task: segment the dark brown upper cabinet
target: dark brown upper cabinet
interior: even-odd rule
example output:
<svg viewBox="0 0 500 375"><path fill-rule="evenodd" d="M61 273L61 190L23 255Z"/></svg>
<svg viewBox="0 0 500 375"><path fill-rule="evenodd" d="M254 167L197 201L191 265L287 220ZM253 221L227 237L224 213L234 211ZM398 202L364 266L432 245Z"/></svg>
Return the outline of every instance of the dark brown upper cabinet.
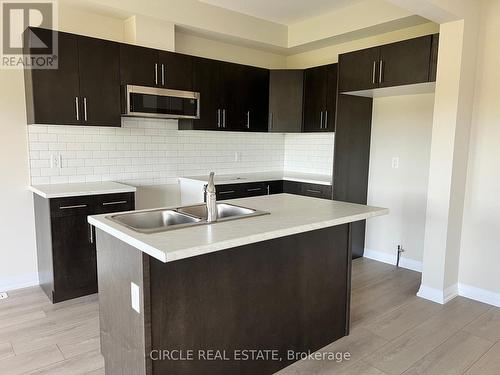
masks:
<svg viewBox="0 0 500 375"><path fill-rule="evenodd" d="M80 125L121 126L120 113L119 61L119 47L117 43L50 30L35 28L29 30L43 40L51 37L55 32L58 43L58 69L25 70L25 81L28 124Z"/></svg>
<svg viewBox="0 0 500 375"><path fill-rule="evenodd" d="M200 119L194 120L179 120L179 129L190 130L188 129L201 130L224 130L223 113L223 109L225 105L224 98L222 94L224 85L223 74L220 62L213 60L203 58L195 57L192 62L193 70L192 78L193 90L200 93Z"/></svg>
<svg viewBox="0 0 500 375"><path fill-rule="evenodd" d="M27 118L28 124L58 124L81 125L79 98L78 51L78 43L77 36L70 34L43 29L32 28L31 31L41 40L49 40L55 32L58 43L58 69L24 69ZM25 53L32 53L28 49Z"/></svg>
<svg viewBox="0 0 500 375"><path fill-rule="evenodd" d="M268 126L269 90L269 70L255 67L233 64L236 66L237 74L235 83L232 89L230 112L234 112L237 123L231 124L234 130L248 131L253 132L268 132Z"/></svg>
<svg viewBox="0 0 500 375"><path fill-rule="evenodd" d="M304 98L303 121L303 132L331 132L335 130L335 116L336 104L337 82L337 64L332 64L306 69L304 72Z"/></svg>
<svg viewBox="0 0 500 375"><path fill-rule="evenodd" d="M158 60L158 51L153 49L137 46L125 44L120 44L120 80L122 85L131 84L131 85L148 86L157 86L159 81Z"/></svg>
<svg viewBox="0 0 500 375"><path fill-rule="evenodd" d="M160 82L163 87L173 89L188 91L192 91L192 57L187 55L164 51L159 51Z"/></svg>
<svg viewBox="0 0 500 375"><path fill-rule="evenodd" d="M151 86L188 91L192 90L192 57L190 56L166 51L161 51L143 47L125 44L120 44L120 80L122 85L133 84L131 85Z"/></svg>
<svg viewBox="0 0 500 375"><path fill-rule="evenodd" d="M426 36L344 54L339 56L339 92L350 92L397 86L435 81L435 67L437 63L437 35Z"/></svg>
<svg viewBox="0 0 500 375"><path fill-rule="evenodd" d="M194 120L179 120L179 129L233 131L267 131L268 105L268 91L269 79L268 70L231 63L202 58L193 58L193 90L200 93L200 119Z"/></svg>
<svg viewBox="0 0 500 375"><path fill-rule="evenodd" d="M119 65L119 45L116 43L92 38L82 37L78 38L80 90L80 97L82 101L83 117L83 125L110 126L121 126L120 88Z"/></svg>
<svg viewBox="0 0 500 375"><path fill-rule="evenodd" d="M271 70L269 81L269 132L302 132L303 101L304 70Z"/></svg>

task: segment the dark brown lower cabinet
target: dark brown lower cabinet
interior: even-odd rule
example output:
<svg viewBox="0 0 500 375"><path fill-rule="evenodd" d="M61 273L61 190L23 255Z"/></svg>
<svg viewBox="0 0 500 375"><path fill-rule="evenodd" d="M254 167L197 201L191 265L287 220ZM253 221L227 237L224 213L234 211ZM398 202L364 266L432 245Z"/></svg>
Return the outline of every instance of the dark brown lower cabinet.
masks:
<svg viewBox="0 0 500 375"><path fill-rule="evenodd" d="M332 199L332 185L327 185L315 184L291 181L283 180L277 180L275 181L271 181L247 183L241 183L218 185L216 187L217 200L224 200L242 198L255 196L285 193L328 199Z"/></svg>
<svg viewBox="0 0 500 375"><path fill-rule="evenodd" d="M34 194L38 269L40 285L51 301L55 303L97 292L97 279L95 233L94 228L87 223L87 216L92 215L131 210L135 209L135 202L134 193L113 194L46 199Z"/></svg>
<svg viewBox="0 0 500 375"><path fill-rule="evenodd" d="M97 230L100 310L101 350L104 357L106 374L155 375L174 374L265 375L274 373L299 359L288 355L289 351L300 353L317 350L349 333L351 256L349 242L349 224L336 226L250 244L166 263L159 261L102 231ZM242 360L237 357L242 350L274 351L275 359L271 356ZM130 306L131 281L140 288L140 312L134 311ZM191 350L193 354L192 361L187 357ZM216 351L223 357L214 357ZM210 356L214 360L204 360Z"/></svg>

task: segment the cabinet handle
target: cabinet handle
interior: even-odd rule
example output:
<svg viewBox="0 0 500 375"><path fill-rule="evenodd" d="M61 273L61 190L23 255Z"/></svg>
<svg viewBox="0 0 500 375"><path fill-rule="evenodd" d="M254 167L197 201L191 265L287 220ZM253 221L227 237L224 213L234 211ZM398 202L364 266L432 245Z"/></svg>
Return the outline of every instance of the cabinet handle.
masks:
<svg viewBox="0 0 500 375"><path fill-rule="evenodd" d="M382 60L380 60L379 67L379 83L382 83L383 81L384 64L384 61Z"/></svg>
<svg viewBox="0 0 500 375"><path fill-rule="evenodd" d="M87 224L89 225L89 241L92 245L94 242L94 228L91 224Z"/></svg>
<svg viewBox="0 0 500 375"><path fill-rule="evenodd" d="M165 83L165 71L164 64L161 64L161 68L162 80L162 84L164 87Z"/></svg>
<svg viewBox="0 0 500 375"><path fill-rule="evenodd" d="M269 126L272 131L273 128L273 123L274 119L273 112L270 112L269 115Z"/></svg>
<svg viewBox="0 0 500 375"><path fill-rule="evenodd" d="M259 191L263 188L258 187L260 188L247 188L247 192L250 192Z"/></svg>
<svg viewBox="0 0 500 375"><path fill-rule="evenodd" d="M320 129L324 128L323 127L323 111L321 111L320 118Z"/></svg>
<svg viewBox="0 0 500 375"><path fill-rule="evenodd" d="M124 204L128 203L128 202L124 200L125 201L119 201L109 202L105 202L101 204L104 206L113 205Z"/></svg>
<svg viewBox="0 0 500 375"><path fill-rule="evenodd" d="M84 121L87 122L87 98L85 97L83 98L84 110Z"/></svg>
<svg viewBox="0 0 500 375"><path fill-rule="evenodd" d="M324 129L327 129L328 123L328 110L325 110L324 126Z"/></svg>
<svg viewBox="0 0 500 375"><path fill-rule="evenodd" d="M372 79L372 83L375 84L376 82L376 66L377 62L375 61L373 61Z"/></svg>
<svg viewBox="0 0 500 375"><path fill-rule="evenodd" d="M158 65L159 64L155 63L155 84L158 85Z"/></svg>
<svg viewBox="0 0 500 375"><path fill-rule="evenodd" d="M246 125L247 129L250 129L250 111L247 111L247 123Z"/></svg>
<svg viewBox="0 0 500 375"><path fill-rule="evenodd" d="M60 206L59 208L60 210L73 209L80 208L84 208L88 206L86 204L82 204L80 205L63 206Z"/></svg>
<svg viewBox="0 0 500 375"><path fill-rule="evenodd" d="M316 194L321 194L321 191L319 190L307 189L307 193L308 192Z"/></svg>
<svg viewBox="0 0 500 375"><path fill-rule="evenodd" d="M220 128L220 117L221 119L220 113L220 109L217 109L217 127Z"/></svg>
<svg viewBox="0 0 500 375"><path fill-rule="evenodd" d="M226 109L222 109L222 124L223 128L226 128Z"/></svg>
<svg viewBox="0 0 500 375"><path fill-rule="evenodd" d="M76 120L79 121L79 101L78 97L75 97L75 102L76 116Z"/></svg>
<svg viewBox="0 0 500 375"><path fill-rule="evenodd" d="M267 185L267 195L270 195L270 185Z"/></svg>
<svg viewBox="0 0 500 375"><path fill-rule="evenodd" d="M235 193L235 191L233 190L230 190L226 191L222 191L218 193L222 195L224 194L228 194Z"/></svg>

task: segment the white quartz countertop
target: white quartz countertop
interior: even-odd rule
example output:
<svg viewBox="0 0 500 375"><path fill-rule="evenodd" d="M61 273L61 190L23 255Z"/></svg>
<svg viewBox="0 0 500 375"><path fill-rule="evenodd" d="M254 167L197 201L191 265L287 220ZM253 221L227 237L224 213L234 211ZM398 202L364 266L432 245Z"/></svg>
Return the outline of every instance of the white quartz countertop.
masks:
<svg viewBox="0 0 500 375"><path fill-rule="evenodd" d="M317 184L326 185L332 185L332 176L328 175L294 172L278 171L276 172L243 173L237 174L215 175L215 184L222 184L246 183L255 182L259 182L277 180L283 180ZM185 179L206 182L208 181L208 172L206 176L192 176L182 177L179 179Z"/></svg>
<svg viewBox="0 0 500 375"><path fill-rule="evenodd" d="M269 212L269 215L258 216L179 229L150 234L140 233L119 224L109 219L109 215L89 216L88 222L107 233L163 262L169 262L262 241L366 219L372 217L388 214L388 209L288 194L276 194L263 196L229 200L228 203Z"/></svg>
<svg viewBox="0 0 500 375"><path fill-rule="evenodd" d="M78 196L109 194L117 193L136 192L136 188L125 184L113 182L93 182L89 183L73 183L63 184L41 185L30 186L28 189L44 198L56 198Z"/></svg>

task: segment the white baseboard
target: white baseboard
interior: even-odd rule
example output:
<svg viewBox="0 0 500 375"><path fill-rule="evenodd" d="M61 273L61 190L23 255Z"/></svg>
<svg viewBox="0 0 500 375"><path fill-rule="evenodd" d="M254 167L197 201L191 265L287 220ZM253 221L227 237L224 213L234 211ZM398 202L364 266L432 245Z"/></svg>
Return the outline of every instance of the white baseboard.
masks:
<svg viewBox="0 0 500 375"><path fill-rule="evenodd" d="M500 307L500 293L497 293L465 284L459 283L458 286L458 291L459 295L467 298L498 307Z"/></svg>
<svg viewBox="0 0 500 375"><path fill-rule="evenodd" d="M34 286L39 285L38 275L36 272L31 274L26 274L14 277L8 278L0 278L0 291L8 291L25 288Z"/></svg>
<svg viewBox="0 0 500 375"><path fill-rule="evenodd" d="M418 293L417 291L417 296L440 304L445 304L453 299L459 295L458 290L458 284L455 284L443 290L430 287L421 284Z"/></svg>
<svg viewBox="0 0 500 375"><path fill-rule="evenodd" d="M392 254L384 252L374 250L370 249L364 249L364 257L385 263L389 264L396 265L397 261L397 254ZM422 272L422 262L407 258L403 256L400 258L400 262L399 266L403 268L408 269L419 272Z"/></svg>

